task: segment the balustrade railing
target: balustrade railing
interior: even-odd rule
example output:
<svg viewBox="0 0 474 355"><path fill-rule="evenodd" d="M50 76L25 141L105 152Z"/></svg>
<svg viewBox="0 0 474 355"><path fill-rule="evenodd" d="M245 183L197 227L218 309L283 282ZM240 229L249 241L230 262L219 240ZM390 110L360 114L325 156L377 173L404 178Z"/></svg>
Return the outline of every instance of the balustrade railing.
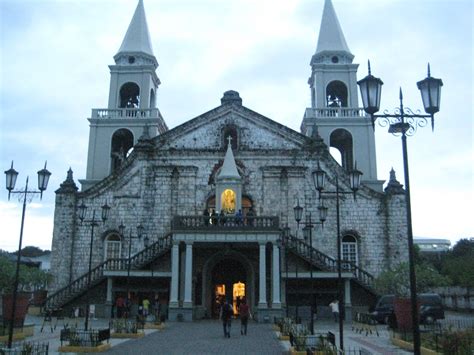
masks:
<svg viewBox="0 0 474 355"><path fill-rule="evenodd" d="M174 216L172 223L172 227L173 231L181 230L192 231L198 231L201 233L206 231L210 231L214 232L218 230L268 230L279 231L279 217L257 216L253 216L239 217L226 215L228 216Z"/></svg>
<svg viewBox="0 0 474 355"><path fill-rule="evenodd" d="M92 118L129 118L133 117L140 118L154 118L161 117L160 111L156 108L147 109L133 108L120 108L116 109L92 109Z"/></svg>
<svg viewBox="0 0 474 355"><path fill-rule="evenodd" d="M336 272L338 264L337 260L323 253L311 246L303 240L290 236L282 239L283 245L313 264L321 268L322 270ZM374 283L374 276L359 267L355 264L349 261L341 260L341 269L345 272L351 272L357 281L367 287L373 287Z"/></svg>
<svg viewBox="0 0 474 355"><path fill-rule="evenodd" d="M310 109L312 112L312 116L317 117L325 117L330 118L334 117L341 118L348 117L346 118L361 117L365 117L366 114L363 108L359 108L329 107L324 108L314 108Z"/></svg>
<svg viewBox="0 0 474 355"><path fill-rule="evenodd" d="M92 269L91 271L84 274L64 287L58 290L48 297L45 302L47 309L57 309L68 302L72 300L87 290L88 288L93 286L100 282L104 277L104 271L117 270L127 270L129 263L129 259L125 258L120 259L109 259L101 263ZM165 252L171 248L172 235L168 234L160 238L155 242L140 252L134 255L130 259L131 267L138 268L150 262L160 254Z"/></svg>

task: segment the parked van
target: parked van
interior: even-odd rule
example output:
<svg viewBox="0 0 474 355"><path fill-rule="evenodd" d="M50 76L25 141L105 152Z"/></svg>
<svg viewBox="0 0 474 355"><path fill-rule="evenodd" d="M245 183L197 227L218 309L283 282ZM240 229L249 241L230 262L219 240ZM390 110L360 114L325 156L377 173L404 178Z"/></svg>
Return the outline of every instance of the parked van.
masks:
<svg viewBox="0 0 474 355"><path fill-rule="evenodd" d="M431 323L438 319L445 319L441 297L437 294L432 293L426 294L418 294L418 300L420 304L420 323ZM376 305L373 313L374 319L381 323L387 324L389 317L394 310L394 303L395 295L384 295L379 300Z"/></svg>

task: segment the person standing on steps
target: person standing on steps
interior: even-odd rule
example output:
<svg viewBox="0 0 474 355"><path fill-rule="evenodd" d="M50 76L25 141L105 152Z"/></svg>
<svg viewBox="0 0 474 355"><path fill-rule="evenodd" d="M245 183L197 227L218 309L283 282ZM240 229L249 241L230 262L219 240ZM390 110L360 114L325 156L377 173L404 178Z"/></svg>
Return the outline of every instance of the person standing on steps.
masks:
<svg viewBox="0 0 474 355"><path fill-rule="evenodd" d="M233 313L233 308L232 306L227 299L226 299L222 306L221 307L220 313L220 317L223 323L224 337L230 338L231 322L232 317Z"/></svg>

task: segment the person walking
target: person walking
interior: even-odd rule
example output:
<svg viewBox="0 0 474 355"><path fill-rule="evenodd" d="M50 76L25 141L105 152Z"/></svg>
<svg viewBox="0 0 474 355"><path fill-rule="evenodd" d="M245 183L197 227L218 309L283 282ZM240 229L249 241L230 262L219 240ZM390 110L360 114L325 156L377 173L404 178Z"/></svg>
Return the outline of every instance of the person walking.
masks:
<svg viewBox="0 0 474 355"><path fill-rule="evenodd" d="M221 307L220 313L220 317L223 323L224 337L230 338L231 322L232 317L233 313L233 308L231 304L229 303L227 298Z"/></svg>
<svg viewBox="0 0 474 355"><path fill-rule="evenodd" d="M331 307L331 310L334 317L335 322L338 322L339 318L339 303L337 299L333 301L328 305Z"/></svg>
<svg viewBox="0 0 474 355"><path fill-rule="evenodd" d="M143 310L143 316L145 320L149 314L150 301L149 301L148 297L145 296L142 302Z"/></svg>
<svg viewBox="0 0 474 355"><path fill-rule="evenodd" d="M252 316L251 315L249 306L246 302L246 299L244 298L241 303L239 309L240 316L241 322L241 335L247 335L248 318Z"/></svg>

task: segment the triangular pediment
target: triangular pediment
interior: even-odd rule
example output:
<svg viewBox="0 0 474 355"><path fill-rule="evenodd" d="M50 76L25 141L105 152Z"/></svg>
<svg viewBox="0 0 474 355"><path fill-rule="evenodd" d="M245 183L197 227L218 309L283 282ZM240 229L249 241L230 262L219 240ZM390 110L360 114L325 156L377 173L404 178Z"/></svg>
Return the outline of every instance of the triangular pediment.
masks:
<svg viewBox="0 0 474 355"><path fill-rule="evenodd" d="M221 150L226 147L224 133L227 127L234 127L238 134L238 142L239 150L287 150L300 149L310 139L297 132L239 104L224 104L214 109L192 119L178 126L155 138L156 145L162 149L174 149Z"/></svg>

